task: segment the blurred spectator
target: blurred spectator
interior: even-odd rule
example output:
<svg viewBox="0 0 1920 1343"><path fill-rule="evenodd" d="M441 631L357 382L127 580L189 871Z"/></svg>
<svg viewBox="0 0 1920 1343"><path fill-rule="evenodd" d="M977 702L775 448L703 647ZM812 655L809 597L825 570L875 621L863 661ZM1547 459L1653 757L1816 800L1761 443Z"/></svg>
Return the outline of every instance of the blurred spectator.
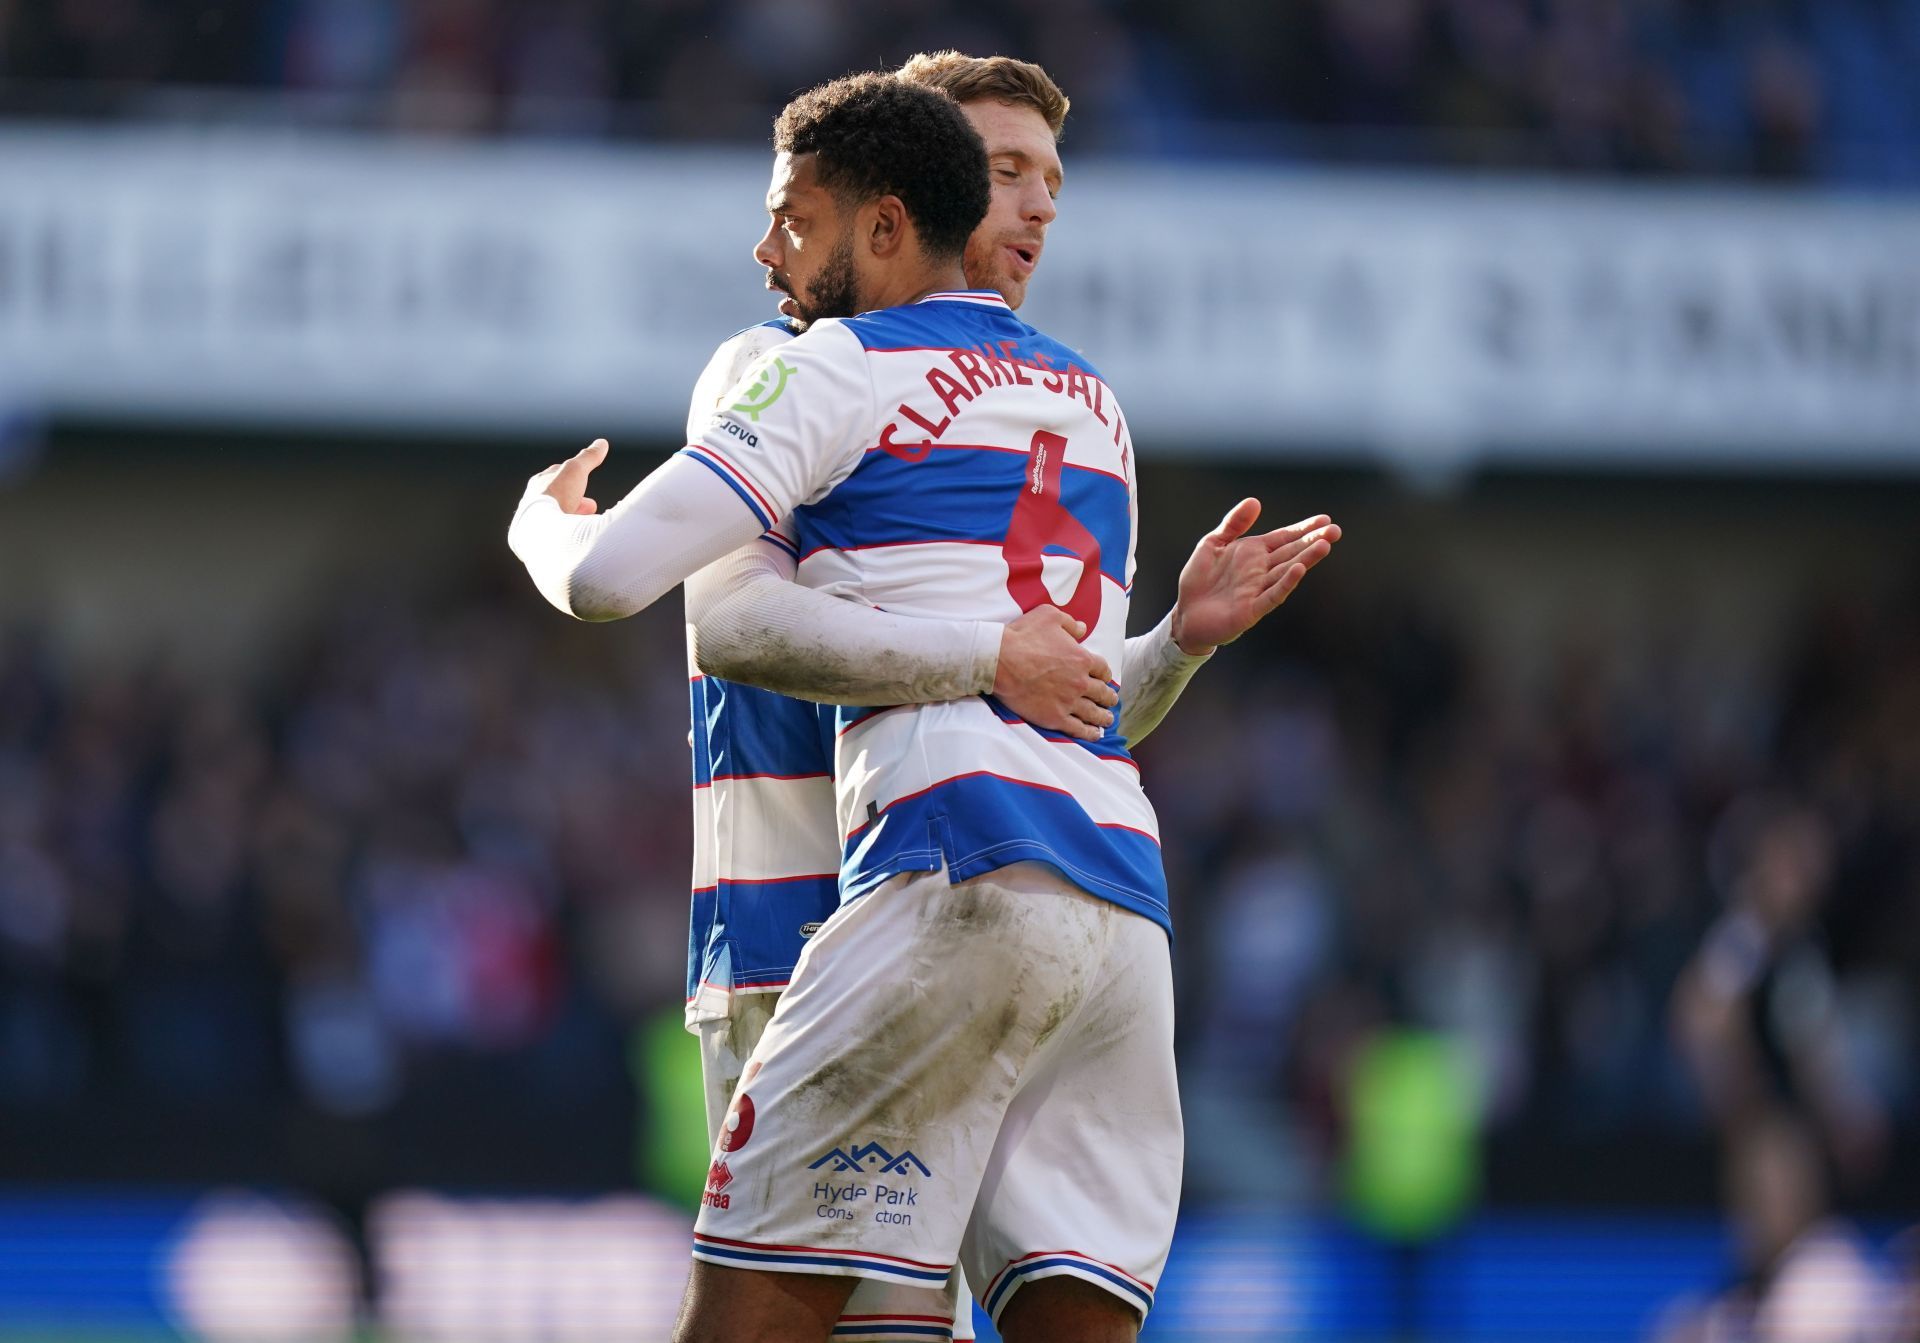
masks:
<svg viewBox="0 0 1920 1343"><path fill-rule="evenodd" d="M657 763L685 751L681 680L672 664L641 669L659 685L610 691L538 665L529 609L477 604L434 621L366 606L324 636L296 674L263 696L185 687L156 674L62 679L28 634L0 641L0 998L0 1098L32 1104L127 1093L231 1103L291 1090L321 1111L360 1115L392 1105L436 1052L514 1055L567 1028L567 1003L584 993L608 1021L675 996L683 916L684 786ZM650 894L662 911L645 935L669 948L661 957L590 957L578 945L616 927L601 905Z"/></svg>
<svg viewBox="0 0 1920 1343"><path fill-rule="evenodd" d="M1323 1192L1354 1060L1385 1023L1441 1034L1461 1047L1491 1137L1686 1138L1787 1107L1812 1117L1816 1144L1863 1175L1915 1121L1914 964L1920 879L1920 634L1909 606L1820 605L1786 657L1738 682L1682 644L1575 645L1538 681L1497 666L1463 621L1350 591L1339 602L1304 603L1219 661L1140 754L1179 897L1180 1027L1192 1105L1195 1195ZM557 622L528 594L475 592L428 610L389 594L348 594L300 655L252 687L183 683L153 667L81 671L60 665L28 628L0 636L0 1108L51 1113L128 1104L289 1105L320 1116L377 1117L480 1076L521 1080L543 1104L623 1083L616 1040L628 1025L677 1004L684 964L688 826L685 686L672 610L611 630ZM1704 1064L1705 1112L1685 1082L1684 1056Z"/></svg>
<svg viewBox="0 0 1920 1343"><path fill-rule="evenodd" d="M1878 1104L1854 1074L1841 1028L1834 972L1821 940L1818 919L1834 876L1834 837L1826 820L1811 809L1775 797L1749 796L1736 800L1722 820L1714 842L1731 889L1730 911L1711 928L1700 953L1680 981L1675 1000L1676 1027L1713 1119L1730 1141L1760 1117L1776 1111L1805 1116L1826 1154L1854 1180L1872 1178L1885 1154L1885 1118Z"/></svg>
<svg viewBox="0 0 1920 1343"><path fill-rule="evenodd" d="M518 132L600 135L619 128L676 138L764 140L768 116L798 88L853 69L898 62L916 49L1002 50L1046 63L1075 102L1070 134L1076 147L1187 151L1204 143L1269 155L1615 172L1681 172L1920 185L1920 0L1786 0L1762 6L1662 0L1300 0L1266 7L1221 0L1078 0L1039 8L938 3L852 5L845 0L563 0L228 0L182 7L155 0L52 0L44 4L0 4L0 93L14 81L30 109L161 114L141 92L170 87L283 89L326 96L309 109L365 123L446 134Z"/></svg>

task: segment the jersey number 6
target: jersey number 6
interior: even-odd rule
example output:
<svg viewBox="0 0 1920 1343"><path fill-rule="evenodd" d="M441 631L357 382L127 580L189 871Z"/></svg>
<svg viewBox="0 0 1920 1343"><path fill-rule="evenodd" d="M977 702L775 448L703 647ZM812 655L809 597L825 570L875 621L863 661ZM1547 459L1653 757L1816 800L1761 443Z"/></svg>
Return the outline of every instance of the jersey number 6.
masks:
<svg viewBox="0 0 1920 1343"><path fill-rule="evenodd" d="M1056 601L1042 579L1042 556L1050 546L1073 553L1083 567L1071 597L1060 606L1091 633L1099 619L1102 601L1100 574L1101 549L1097 538L1068 510L1062 499L1062 479L1067 438L1041 429L1033 434L1024 484L1014 508L1002 550L1008 567L1008 591L1024 612Z"/></svg>

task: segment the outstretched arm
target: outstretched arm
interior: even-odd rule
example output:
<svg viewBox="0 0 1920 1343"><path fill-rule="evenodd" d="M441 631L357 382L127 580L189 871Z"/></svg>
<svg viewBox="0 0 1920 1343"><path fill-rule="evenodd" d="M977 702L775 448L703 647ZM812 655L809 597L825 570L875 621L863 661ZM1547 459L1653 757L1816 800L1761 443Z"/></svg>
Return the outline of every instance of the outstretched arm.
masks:
<svg viewBox="0 0 1920 1343"><path fill-rule="evenodd" d="M532 476L508 532L509 545L527 568L539 591L558 609L585 621L605 621L637 613L698 570L757 536L765 526L718 475L678 453L642 480L629 494L603 516L585 492L589 474L606 458L607 441L598 440L567 460Z"/></svg>
<svg viewBox="0 0 1920 1343"><path fill-rule="evenodd" d="M1259 500L1248 498L1234 506L1215 530L1202 537L1181 574L1175 607L1152 632L1128 639L1123 664L1124 701L1120 723L1120 734L1133 746L1158 726L1193 675L1217 646L1234 641L1284 602L1308 572L1330 553L1342 530L1322 514L1258 536L1246 535L1261 513Z"/></svg>
<svg viewBox="0 0 1920 1343"><path fill-rule="evenodd" d="M703 672L816 702L851 704L933 703L990 692L1032 724L1096 740L1113 720L1109 667L1080 643L1085 627L1051 606L1027 613L1009 625L903 617L799 586L792 556L773 542L756 541L687 580L688 624L696 664Z"/></svg>
<svg viewBox="0 0 1920 1343"><path fill-rule="evenodd" d="M829 491L860 461L875 397L863 347L840 323L823 323L808 334L763 351L739 378L744 390L778 370L781 388L798 376L800 388L749 406L721 391L710 406L699 403L712 392L705 374L688 425L687 447L654 471L602 518L587 491L588 477L608 454L605 439L531 478L509 531L509 543L550 603L584 620L606 620L632 614L707 565L741 547L801 503ZM743 336L724 347L709 367L716 380L755 345Z"/></svg>

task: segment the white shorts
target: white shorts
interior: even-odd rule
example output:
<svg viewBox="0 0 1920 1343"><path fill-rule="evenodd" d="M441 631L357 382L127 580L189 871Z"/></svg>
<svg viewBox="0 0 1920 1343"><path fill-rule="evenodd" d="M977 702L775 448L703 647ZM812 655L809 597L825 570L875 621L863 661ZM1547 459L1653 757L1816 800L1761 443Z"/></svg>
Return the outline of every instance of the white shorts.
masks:
<svg viewBox="0 0 1920 1343"><path fill-rule="evenodd" d="M972 1299L959 1268L937 1287L908 1286L878 1278L863 1278L855 1288L831 1337L849 1343L924 1343L952 1338L957 1343L970 1343L974 1338ZM734 993L729 996L727 1017L698 1024L708 1131L719 1134L744 1067L764 1032L782 994L778 992Z"/></svg>
<svg viewBox="0 0 1920 1343"><path fill-rule="evenodd" d="M741 1090L723 1124L695 1237L695 1258L736 1267L843 1275L934 1288L960 1265L995 1321L1022 1284L1062 1274L1100 1285L1145 1316L1172 1239L1184 1146L1173 1062L1171 965L1167 935L1151 921L1082 892L1048 867L1020 863L955 885L942 873L905 875L840 909L808 943L793 979L742 1074Z"/></svg>

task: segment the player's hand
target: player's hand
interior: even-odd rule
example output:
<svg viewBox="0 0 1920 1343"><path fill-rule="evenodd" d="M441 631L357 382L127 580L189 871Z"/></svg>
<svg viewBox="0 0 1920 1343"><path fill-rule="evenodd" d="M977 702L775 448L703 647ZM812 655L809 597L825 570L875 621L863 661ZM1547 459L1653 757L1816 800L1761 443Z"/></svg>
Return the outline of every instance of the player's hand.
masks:
<svg viewBox="0 0 1920 1343"><path fill-rule="evenodd" d="M1197 657L1238 638L1288 598L1307 573L1329 554L1343 532L1326 515L1318 515L1258 536L1247 535L1262 509L1258 499L1243 499L1223 519L1219 527L1201 539L1181 574L1172 621L1172 635L1183 651Z"/></svg>
<svg viewBox="0 0 1920 1343"><path fill-rule="evenodd" d="M591 472L604 461L609 449L607 439L597 439L566 461L548 467L530 478L525 497L529 499L543 493L554 498L565 513L572 515L593 515L597 510L597 502L585 493Z"/></svg>
<svg viewBox="0 0 1920 1343"><path fill-rule="evenodd" d="M1027 612L1005 627L992 692L1001 702L1031 724L1085 740L1099 740L1114 721L1113 708L1118 702L1107 662L1080 643L1087 633L1085 625L1050 604Z"/></svg>

